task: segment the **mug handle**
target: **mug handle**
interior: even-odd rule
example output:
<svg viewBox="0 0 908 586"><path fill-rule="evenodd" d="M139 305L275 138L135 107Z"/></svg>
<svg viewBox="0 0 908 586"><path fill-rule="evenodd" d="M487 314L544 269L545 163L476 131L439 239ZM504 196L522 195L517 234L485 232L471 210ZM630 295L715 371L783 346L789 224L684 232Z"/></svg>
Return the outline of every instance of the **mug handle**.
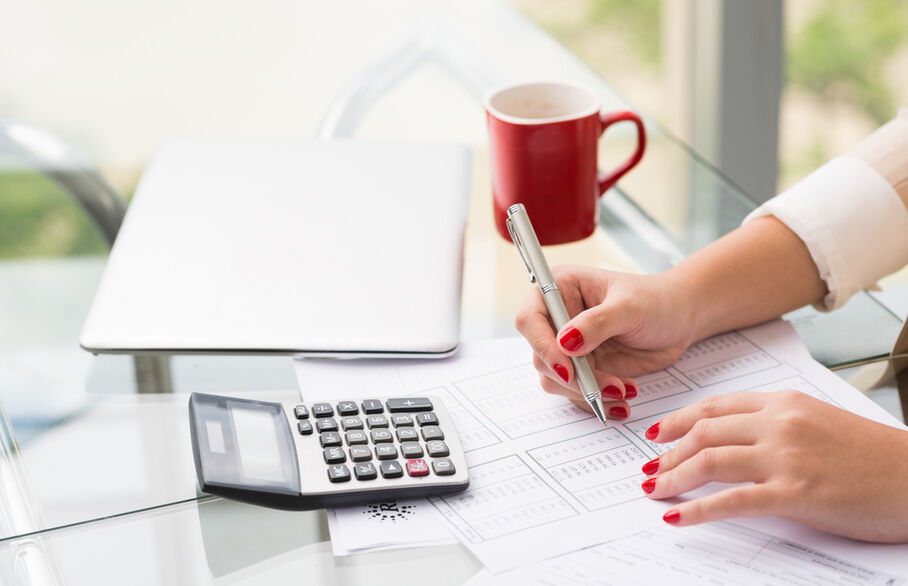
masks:
<svg viewBox="0 0 908 586"><path fill-rule="evenodd" d="M600 196L613 186L618 180L635 166L642 159L646 146L646 135L642 119L636 113L629 111L621 111L605 114L600 114L600 137L610 125L622 121L630 121L634 123L637 129L637 146L635 151L627 161L610 173L606 174L601 172L598 173L598 187Z"/></svg>

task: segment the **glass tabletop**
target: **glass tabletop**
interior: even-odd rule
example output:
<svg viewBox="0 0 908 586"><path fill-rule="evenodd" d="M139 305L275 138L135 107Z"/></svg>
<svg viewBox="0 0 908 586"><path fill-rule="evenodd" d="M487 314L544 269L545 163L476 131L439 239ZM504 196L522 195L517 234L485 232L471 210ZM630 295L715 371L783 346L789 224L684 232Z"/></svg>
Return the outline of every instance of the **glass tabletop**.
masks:
<svg viewBox="0 0 908 586"><path fill-rule="evenodd" d="M456 4L393 2L356 4L357 18L348 18L347 7L330 3L269 2L252 16L236 8L215 9L203 0L179 4L179 22L161 5L119 15L142 30L163 30L170 35L121 44L116 52L92 43L122 40L122 33L58 0L39 0L19 17L47 16L39 31L58 42L56 55L71 69L71 109L59 116L46 99L36 97L29 113L65 128L79 127L76 137L97 131L113 138L84 143L117 173L137 176L159 142L175 136L234 137L350 137L411 140L446 140L467 144L473 151L473 181L464 256L462 340L514 335L513 318L531 288L516 253L493 229L487 136L481 98L496 86L525 80L566 79L589 86L601 97L605 111L634 108L603 79L505 2L473 0ZM416 561L410 552L387 552L338 561L331 557L323 513L279 513L205 497L198 492L189 441L187 399L193 390L293 401L299 394L290 358L277 356L92 356L78 348L78 333L104 266L103 256L0 261L0 578L31 572L65 576L67 584L102 583L136 567L136 583L213 583L223 575L240 582L264 583L316 573L325 583L392 579L411 567L427 568L442 558L450 571L432 578L439 583L461 583L479 567L461 547L422 549ZM647 119L648 149L642 162L601 200L599 230L585 241L547 248L549 262L584 264L645 273L663 270L737 226L757 204L685 145ZM620 125L604 138L599 163L609 168L633 150L633 128ZM223 527L225 522L261 526L262 543L252 545ZM67 61L59 47L70 43L95 61ZM142 74L110 75L106 68L138 65ZM85 104L100 94L109 106L103 116ZM22 69L45 62L24 55ZM78 23L79 39L67 30L70 21ZM13 167L0 154L0 172ZM236 33L245 50L240 51L228 31Z"/></svg>

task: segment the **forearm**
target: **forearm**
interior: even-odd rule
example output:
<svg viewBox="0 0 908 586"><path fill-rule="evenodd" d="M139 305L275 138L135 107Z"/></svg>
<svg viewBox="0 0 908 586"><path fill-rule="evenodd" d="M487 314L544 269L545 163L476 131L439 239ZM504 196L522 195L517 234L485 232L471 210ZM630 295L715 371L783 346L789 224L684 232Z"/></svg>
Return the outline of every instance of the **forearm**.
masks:
<svg viewBox="0 0 908 586"><path fill-rule="evenodd" d="M799 307L820 301L826 293L826 287L805 245L796 234L775 217L767 216L752 221L692 255L664 274L679 295L680 306L688 309L694 341L714 334L772 319Z"/></svg>

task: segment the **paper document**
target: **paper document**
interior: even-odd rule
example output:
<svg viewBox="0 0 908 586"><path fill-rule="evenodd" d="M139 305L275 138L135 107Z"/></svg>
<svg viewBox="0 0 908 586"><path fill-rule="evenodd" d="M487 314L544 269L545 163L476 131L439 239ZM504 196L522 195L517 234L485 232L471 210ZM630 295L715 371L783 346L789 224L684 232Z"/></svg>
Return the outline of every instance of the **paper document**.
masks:
<svg viewBox="0 0 908 586"><path fill-rule="evenodd" d="M780 321L721 335L695 344L670 368L637 378L640 396L633 400L631 418L605 427L563 398L541 391L529 347L522 338L465 343L460 354L445 361L296 362L302 395L307 400L369 395L436 395L442 397L454 420L470 467L471 486L466 492L430 500L453 532L495 574L665 525L660 517L672 504L648 499L641 490L643 464L672 447L647 441L644 432L671 411L709 395L745 390L767 391L794 388L885 423L899 425L889 414L811 359L789 324ZM774 519L768 534L785 539L804 533L797 525Z"/></svg>
<svg viewBox="0 0 908 586"><path fill-rule="evenodd" d="M362 505L328 510L327 517L334 556L342 556L365 552L408 547L440 545L458 543L457 539L451 535L439 514L427 500L422 498L400 500L394 499Z"/></svg>
<svg viewBox="0 0 908 586"><path fill-rule="evenodd" d="M574 586L628 586L658 584L708 584L712 586L764 586L768 584L802 586L853 586L860 585L901 586L906 583L904 577L851 562L816 549L731 522L714 522L681 530L665 525L642 531L631 536L498 575L482 570L466 586L512 586L567 584ZM902 548L892 556L904 556Z"/></svg>

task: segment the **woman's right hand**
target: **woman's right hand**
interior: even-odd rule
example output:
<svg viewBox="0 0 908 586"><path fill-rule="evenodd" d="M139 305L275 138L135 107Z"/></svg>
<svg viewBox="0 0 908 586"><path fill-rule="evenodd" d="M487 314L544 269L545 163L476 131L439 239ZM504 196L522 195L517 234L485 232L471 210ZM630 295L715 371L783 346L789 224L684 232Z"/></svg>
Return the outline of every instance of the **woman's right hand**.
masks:
<svg viewBox="0 0 908 586"><path fill-rule="evenodd" d="M625 400L637 396L637 386L632 377L664 368L676 361L693 341L695 316L693 304L681 283L673 282L672 273L644 276L579 266L567 265L553 267L553 273L569 314L574 316L559 332L555 332L538 288L533 291L516 317L516 327L533 347L535 368L539 371L542 387L548 392L566 396L580 407L589 410L580 393L569 356L588 355L611 417L624 418L631 412Z"/></svg>

